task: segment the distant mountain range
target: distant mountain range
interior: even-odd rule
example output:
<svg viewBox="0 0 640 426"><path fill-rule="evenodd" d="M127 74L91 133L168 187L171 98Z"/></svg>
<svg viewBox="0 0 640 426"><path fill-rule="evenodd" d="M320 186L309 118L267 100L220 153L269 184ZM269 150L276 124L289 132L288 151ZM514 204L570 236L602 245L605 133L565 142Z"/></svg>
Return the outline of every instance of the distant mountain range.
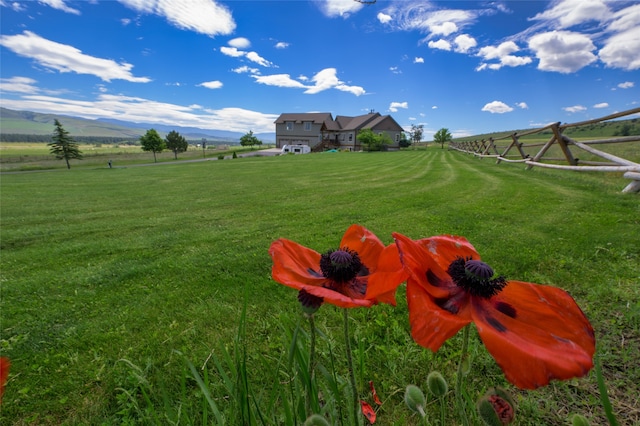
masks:
<svg viewBox="0 0 640 426"><path fill-rule="evenodd" d="M53 132L54 120L57 119L72 136L86 136L107 137L129 139L137 139L152 128L156 129L163 138L168 132L174 130L178 132L188 140L200 140L204 138L213 141L230 141L237 142L244 133L221 130L212 130L190 127L170 126L154 123L135 123L111 119L101 119L93 120L69 116L53 114L46 114L28 111L18 111L0 107L0 133L5 134L36 135L48 135ZM254 135L265 143L272 143L275 139L275 133L263 133Z"/></svg>

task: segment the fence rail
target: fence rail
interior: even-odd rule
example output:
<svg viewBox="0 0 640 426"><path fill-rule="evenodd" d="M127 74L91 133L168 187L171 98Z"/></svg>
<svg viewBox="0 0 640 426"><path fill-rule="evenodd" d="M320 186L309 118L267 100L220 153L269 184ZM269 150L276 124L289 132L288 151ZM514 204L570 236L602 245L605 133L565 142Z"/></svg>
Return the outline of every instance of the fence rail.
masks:
<svg viewBox="0 0 640 426"><path fill-rule="evenodd" d="M501 137L469 141L452 141L448 144L450 149L472 154L481 158L496 158L497 164L501 162L522 163L526 164L528 170L534 167L541 167L565 170L597 172L612 172L623 173L623 177L632 180L621 192L640 192L640 164L617 155L594 148L590 145L613 144L624 144L630 148L628 152L633 152L635 158L640 158L640 134L631 136L614 137L577 141L564 134L567 129L590 125L640 113L640 107L595 119L569 124L553 123L541 128L519 133L515 132ZM521 141L522 137L539 134L551 131L551 138L546 142L525 143ZM584 152L603 161L581 160L573 154L579 152ZM542 147L534 154L526 152L536 147Z"/></svg>

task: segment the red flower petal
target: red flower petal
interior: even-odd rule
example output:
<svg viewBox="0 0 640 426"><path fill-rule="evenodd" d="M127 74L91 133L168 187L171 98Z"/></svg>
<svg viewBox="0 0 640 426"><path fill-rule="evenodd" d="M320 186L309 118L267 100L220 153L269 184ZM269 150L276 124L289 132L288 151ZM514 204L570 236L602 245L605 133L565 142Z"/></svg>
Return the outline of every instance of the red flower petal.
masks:
<svg viewBox="0 0 640 426"><path fill-rule="evenodd" d="M374 401L377 405L382 405L382 403L379 398L375 389L373 381L369 381L369 384L370 388Z"/></svg>
<svg viewBox="0 0 640 426"><path fill-rule="evenodd" d="M449 235L442 235L418 240L416 242L427 250L432 259L436 261L441 270L446 271L451 263L458 257L480 259L479 254L470 242L464 237Z"/></svg>
<svg viewBox="0 0 640 426"><path fill-rule="evenodd" d="M588 320L573 299L564 291L554 287L515 281L511 281L500 293L490 299L472 298L473 318L481 338L488 350L505 373L506 379L521 389L533 389L546 385L553 379L565 380L586 375L593 365L592 359L595 351L595 340L593 330Z"/></svg>
<svg viewBox="0 0 640 426"><path fill-rule="evenodd" d="M430 294L420 285L416 283L410 278L407 283L407 296L412 337L420 345L436 352L446 340L453 336L463 327L471 322L471 313L466 304L463 307L463 311L455 314L441 308L436 304ZM463 292L459 294L466 296Z"/></svg>
<svg viewBox="0 0 640 426"><path fill-rule="evenodd" d="M387 303L394 306L396 305L395 294L398 286L407 279L408 275L401 264L397 247L395 244L390 244L380 253L375 273L369 276L367 290L365 298L370 299L374 299L380 303Z"/></svg>
<svg viewBox="0 0 640 426"><path fill-rule="evenodd" d="M8 380L9 373L11 362L10 364L9 358L5 357L0 357L0 403L4 392L5 385Z"/></svg>
<svg viewBox="0 0 640 426"><path fill-rule="evenodd" d="M273 260L272 275L275 280L285 285L299 290L305 285L322 285L325 279L319 270L320 254L308 248L289 240L281 238L273 242L270 247L269 252Z"/></svg>
<svg viewBox="0 0 640 426"><path fill-rule="evenodd" d="M367 418L370 424L374 424L376 420L376 414L374 410L371 406L371 405L366 402L361 400L360 402L363 415Z"/></svg>
<svg viewBox="0 0 640 426"><path fill-rule="evenodd" d="M385 246L378 238L376 235L360 225L351 225L345 233L341 241L340 248L349 248L349 249L357 252L360 259L369 270L370 275L376 271L379 257Z"/></svg>

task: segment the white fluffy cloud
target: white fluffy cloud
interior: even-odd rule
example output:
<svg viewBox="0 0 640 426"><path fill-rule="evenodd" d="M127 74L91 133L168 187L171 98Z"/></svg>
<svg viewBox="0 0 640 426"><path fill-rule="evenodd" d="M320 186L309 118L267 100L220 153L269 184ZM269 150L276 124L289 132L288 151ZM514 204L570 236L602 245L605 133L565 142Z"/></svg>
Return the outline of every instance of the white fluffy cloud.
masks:
<svg viewBox="0 0 640 426"><path fill-rule="evenodd" d="M350 86L339 80L337 76L337 70L334 68L326 68L315 74L310 80L314 84L312 85L302 83L300 80L307 82L309 79L302 77L297 80L292 78L289 74L280 74L265 76L252 75L257 83L273 86L291 88L305 89L304 94L315 94L332 88L340 91L344 91L359 96L366 93L362 87L358 86Z"/></svg>
<svg viewBox="0 0 640 426"><path fill-rule="evenodd" d="M535 35L529 41L529 48L533 50L539 60L538 69L545 71L554 71L562 73L572 73L594 62L598 58L591 52L597 48L587 35L575 32L565 31L552 31Z"/></svg>
<svg viewBox="0 0 640 426"><path fill-rule="evenodd" d="M215 81L204 82L198 85L199 86L200 86L211 89L218 89L223 87L223 83L217 80Z"/></svg>
<svg viewBox="0 0 640 426"><path fill-rule="evenodd" d="M257 83L273 86L289 88L299 88L303 89L307 87L299 81L294 79L288 74L276 74L272 75L264 76L255 75L251 76L256 80Z"/></svg>
<svg viewBox="0 0 640 426"><path fill-rule="evenodd" d="M377 18L380 23L385 24L391 21L392 19L392 17L390 15L380 12L377 14Z"/></svg>
<svg viewBox="0 0 640 426"><path fill-rule="evenodd" d="M482 70L487 68L495 70L499 69L504 66L515 67L525 65L531 63L532 59L526 56L516 56L511 54L520 50L516 43L512 41L506 41L497 46L485 46L478 51L478 56L482 57L485 61L497 60L497 63L482 63L476 70Z"/></svg>
<svg viewBox="0 0 640 426"><path fill-rule="evenodd" d="M3 92L22 93L28 93L32 94L40 91L36 85L36 80L26 77L13 77L11 78L0 78L0 85Z"/></svg>
<svg viewBox="0 0 640 426"><path fill-rule="evenodd" d="M440 39L436 41L429 41L428 43L428 47L435 49L436 49L448 51L452 50L451 43L443 39Z"/></svg>
<svg viewBox="0 0 640 426"><path fill-rule="evenodd" d="M64 0L39 0L39 2L47 5L55 9L56 9L69 13L80 15L80 11L71 7L66 4ZM17 4L17 2L13 3Z"/></svg>
<svg viewBox="0 0 640 426"><path fill-rule="evenodd" d="M10 36L6 35L0 36L0 44L21 56L32 59L37 62L40 66L63 73L68 72L93 75L98 77L105 81L117 80L117 79L140 83L145 83L152 80L146 77L134 77L131 72L133 65L126 63L118 63L112 60L94 57L86 54L74 47L49 40L29 31L25 31L21 34Z"/></svg>
<svg viewBox="0 0 640 426"><path fill-rule="evenodd" d="M240 57L245 56L246 52L238 50L236 47L230 47L224 46L220 48L221 53L228 56L235 57Z"/></svg>
<svg viewBox="0 0 640 426"><path fill-rule="evenodd" d="M523 102L518 102L520 103L516 103L516 106L522 109L528 109L528 107L527 103Z"/></svg>
<svg viewBox="0 0 640 426"><path fill-rule="evenodd" d="M600 50L599 55L600 59L609 67L620 68L630 71L640 69L640 26L614 35L607 40L604 47Z"/></svg>
<svg viewBox="0 0 640 426"><path fill-rule="evenodd" d="M357 12L365 6L363 4L352 0L321 0L318 2L322 13L329 17L347 17L351 14Z"/></svg>
<svg viewBox="0 0 640 426"><path fill-rule="evenodd" d="M251 42L246 38L242 37L237 37L239 38L235 38L228 41L228 45L238 49L246 49L250 47L251 46Z"/></svg>
<svg viewBox="0 0 640 426"><path fill-rule="evenodd" d="M632 88L635 86L634 82L626 81L628 82L624 82L617 85L617 87L624 89Z"/></svg>
<svg viewBox="0 0 640 426"><path fill-rule="evenodd" d="M390 112L397 112L399 108L406 109L408 109L408 102L391 102L389 109Z"/></svg>
<svg viewBox="0 0 640 426"><path fill-rule="evenodd" d="M499 101L494 101L489 103L485 104L481 110L486 112L495 113L501 114L513 111L513 108L509 106L503 102Z"/></svg>
<svg viewBox="0 0 640 426"><path fill-rule="evenodd" d="M474 48L477 44L476 40L472 37L466 34L462 34L457 36L454 40L455 47L455 51L460 53L464 53L468 52L472 48Z"/></svg>
<svg viewBox="0 0 640 426"><path fill-rule="evenodd" d="M606 19L611 13L604 0L564 0L556 2L554 7L536 15L530 19L546 21L553 20L558 22L560 28L567 28L584 23L589 21Z"/></svg>
<svg viewBox="0 0 640 426"><path fill-rule="evenodd" d="M424 63L424 58L420 57L415 57L413 61L413 63Z"/></svg>
<svg viewBox="0 0 640 426"><path fill-rule="evenodd" d="M240 50L235 46L230 47L226 46L221 46L220 50L222 54L232 57L244 57L247 59L264 67L270 67L274 65L271 62L262 57L256 52L252 51L248 52L246 51ZM237 38L233 40L238 40ZM240 44L239 42L235 44Z"/></svg>
<svg viewBox="0 0 640 426"><path fill-rule="evenodd" d="M169 23L179 28L196 32L212 36L230 34L235 30L236 26L231 13L225 6L219 4L212 0L184 0L178 1L156 0L118 0L124 5L138 12L154 14L166 18Z"/></svg>
<svg viewBox="0 0 640 426"><path fill-rule="evenodd" d="M586 111L587 108L581 105L575 105L573 106L561 108L565 111L570 113L574 113L579 112Z"/></svg>
<svg viewBox="0 0 640 426"><path fill-rule="evenodd" d="M598 109L605 108L609 107L609 104L606 102L601 102L603 103L600 103L593 105L593 109L594 108Z"/></svg>

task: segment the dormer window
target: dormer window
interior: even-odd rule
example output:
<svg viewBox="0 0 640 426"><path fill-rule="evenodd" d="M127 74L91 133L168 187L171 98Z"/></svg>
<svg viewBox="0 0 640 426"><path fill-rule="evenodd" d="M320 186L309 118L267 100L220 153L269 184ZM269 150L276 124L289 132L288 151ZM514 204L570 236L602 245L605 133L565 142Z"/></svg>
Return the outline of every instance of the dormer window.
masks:
<svg viewBox="0 0 640 426"><path fill-rule="evenodd" d="M285 123L286 127L287 132L288 131L292 131L294 126L294 123L292 122L287 122Z"/></svg>
<svg viewBox="0 0 640 426"><path fill-rule="evenodd" d="M304 130L307 131L311 131L312 127L312 122L306 121L308 122L304 122Z"/></svg>

